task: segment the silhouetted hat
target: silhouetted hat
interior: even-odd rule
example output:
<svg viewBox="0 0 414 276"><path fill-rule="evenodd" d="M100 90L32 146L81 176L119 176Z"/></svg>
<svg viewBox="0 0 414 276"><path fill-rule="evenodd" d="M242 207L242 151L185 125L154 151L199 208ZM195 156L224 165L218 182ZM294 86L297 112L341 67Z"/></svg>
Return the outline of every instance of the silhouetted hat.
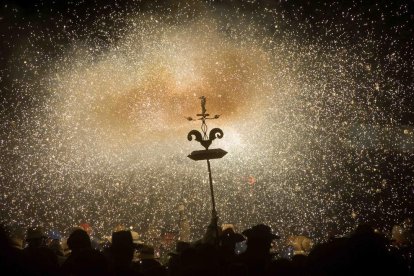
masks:
<svg viewBox="0 0 414 276"><path fill-rule="evenodd" d="M29 228L27 232L27 235L26 240L31 240L36 239L47 238L47 237L44 233L42 228L38 227L40 228Z"/></svg>
<svg viewBox="0 0 414 276"><path fill-rule="evenodd" d="M134 246L132 236L130 231L119 231L117 232L113 232L112 235L112 243L111 247L114 249L133 248L134 248Z"/></svg>
<svg viewBox="0 0 414 276"><path fill-rule="evenodd" d="M280 239L280 236L273 234L271 228L268 226L263 224L259 224L254 226L253 227L242 232L242 234L246 236L249 240L249 238L258 239L258 238L263 239L268 239L272 240L276 239Z"/></svg>

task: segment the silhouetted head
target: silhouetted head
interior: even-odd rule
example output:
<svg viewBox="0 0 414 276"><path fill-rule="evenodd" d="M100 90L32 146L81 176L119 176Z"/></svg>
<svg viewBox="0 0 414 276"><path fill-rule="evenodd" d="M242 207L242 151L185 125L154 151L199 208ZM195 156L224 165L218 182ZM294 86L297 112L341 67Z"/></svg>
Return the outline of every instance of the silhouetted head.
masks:
<svg viewBox="0 0 414 276"><path fill-rule="evenodd" d="M134 247L132 236L130 231L120 231L116 232L113 232L112 235L112 243L111 247L114 249L133 249Z"/></svg>
<svg viewBox="0 0 414 276"><path fill-rule="evenodd" d="M134 245L131 233L130 231L119 231L117 232L113 232L112 235L112 243L110 249L112 257L122 262L131 262L132 260L135 246Z"/></svg>
<svg viewBox="0 0 414 276"><path fill-rule="evenodd" d="M27 232L26 240L28 243L29 247L36 247L45 246L45 242L47 237L44 233L42 228L38 227L39 228L29 228Z"/></svg>
<svg viewBox="0 0 414 276"><path fill-rule="evenodd" d="M280 237L279 236L272 233L272 229L268 226L263 224L258 224L249 229L243 231L243 235L247 236L247 241L248 245L251 241L270 242L269 243L276 239L280 239Z"/></svg>
<svg viewBox="0 0 414 276"><path fill-rule="evenodd" d="M89 235L83 230L81 229L77 229L72 232L67 241L68 248L72 250L72 252L77 252L81 250L87 249L91 249L91 243Z"/></svg>
<svg viewBox="0 0 414 276"><path fill-rule="evenodd" d="M243 235L247 236L247 251L254 254L258 254L263 257L261 254L268 255L272 244L272 241L280 238L280 237L272 233L272 229L268 226L263 224L258 224L249 229L243 231Z"/></svg>

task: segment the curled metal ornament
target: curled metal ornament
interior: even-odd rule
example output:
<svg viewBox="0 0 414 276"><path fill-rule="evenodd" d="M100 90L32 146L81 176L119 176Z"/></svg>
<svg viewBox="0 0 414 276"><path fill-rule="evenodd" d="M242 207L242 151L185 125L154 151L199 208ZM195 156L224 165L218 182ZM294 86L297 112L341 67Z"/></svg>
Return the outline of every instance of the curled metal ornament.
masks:
<svg viewBox="0 0 414 276"><path fill-rule="evenodd" d="M219 128L214 128L210 131L209 136L209 140L213 141L213 140L217 138L221 139L222 138L224 134L222 130Z"/></svg>
<svg viewBox="0 0 414 276"><path fill-rule="evenodd" d="M194 135L196 141L200 142L201 144L202 140L202 135L199 131L195 130L191 130L188 134L187 137L189 141L192 141Z"/></svg>
<svg viewBox="0 0 414 276"><path fill-rule="evenodd" d="M221 139L223 136L224 135L222 130L218 128L213 128L210 132L209 134L209 138L207 139L203 139L203 135L199 131L195 130L191 130L188 134L187 137L189 141L192 141L194 136L196 141L197 141L203 146L207 149L206 150L208 149L212 142L214 140L217 138Z"/></svg>

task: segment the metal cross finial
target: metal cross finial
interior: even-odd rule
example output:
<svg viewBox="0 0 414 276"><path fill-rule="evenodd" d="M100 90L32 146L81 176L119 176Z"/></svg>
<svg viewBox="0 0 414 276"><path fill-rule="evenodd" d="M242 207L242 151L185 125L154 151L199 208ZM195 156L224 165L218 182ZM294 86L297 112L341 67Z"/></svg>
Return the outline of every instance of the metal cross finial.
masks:
<svg viewBox="0 0 414 276"><path fill-rule="evenodd" d="M203 117L207 116L205 115L206 111L206 107L205 109L206 101L206 97L204 96L202 96L198 99L201 99L202 115Z"/></svg>

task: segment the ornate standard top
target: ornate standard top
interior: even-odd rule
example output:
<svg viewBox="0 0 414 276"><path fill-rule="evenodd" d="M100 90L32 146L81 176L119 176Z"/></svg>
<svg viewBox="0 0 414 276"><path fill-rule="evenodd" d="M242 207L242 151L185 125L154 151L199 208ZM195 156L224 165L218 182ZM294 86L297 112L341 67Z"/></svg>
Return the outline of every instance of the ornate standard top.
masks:
<svg viewBox="0 0 414 276"><path fill-rule="evenodd" d="M208 149L212 142L214 140L217 138L221 139L223 136L223 132L222 130L218 128L213 128L210 132L208 136L207 133L208 128L206 124L206 120L211 119L217 119L221 116L220 115L216 115L213 117L208 117L211 115L207 113L206 106L206 97L202 95L199 99L201 100L201 107L202 111L201 114L197 114L196 116L201 117L197 119L193 119L192 117L187 117L187 120L191 121L196 120L201 120L202 122L201 127L202 133L196 130L192 130L189 132L187 137L189 141L192 141L193 137L191 136L194 136L196 141L197 141L208 150Z"/></svg>
<svg viewBox="0 0 414 276"><path fill-rule="evenodd" d="M210 162L211 159L217 159L221 158L227 154L227 152L221 149L208 149L214 139L218 138L221 139L223 136L223 131L218 128L213 128L207 136L207 126L205 122L208 119L218 119L220 115L216 115L213 117L208 117L209 115L206 109L206 97L200 97L201 101L201 105L202 113L196 115L201 118L196 119L202 121L201 129L202 133L196 130L192 130L189 132L187 137L189 141L192 141L194 135L196 141L198 141L206 149L191 152L191 154L187 156L191 159L196 161L201 160L206 160L208 169L210 190L211 191L212 209L212 219L210 228L214 233L212 236L216 244L218 241L218 232L217 221L218 219L215 204L213 185L211 169ZM194 120L190 117L186 118L190 121Z"/></svg>

